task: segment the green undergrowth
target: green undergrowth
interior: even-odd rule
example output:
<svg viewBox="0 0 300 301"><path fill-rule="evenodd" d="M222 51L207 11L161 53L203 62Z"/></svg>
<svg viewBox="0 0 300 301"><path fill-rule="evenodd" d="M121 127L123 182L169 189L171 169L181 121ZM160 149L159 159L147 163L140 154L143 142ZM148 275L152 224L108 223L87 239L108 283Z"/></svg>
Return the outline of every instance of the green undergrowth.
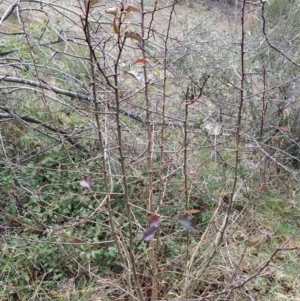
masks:
<svg viewBox="0 0 300 301"><path fill-rule="evenodd" d="M1 172L2 206L1 223L3 225L1 245L1 282L4 288L1 298L8 301L18 293L23 301L37 293L44 300L65 300L68 292L72 301L79 297L83 300L91 300L97 289L97 279L103 277L119 278L123 271L112 235L106 210L101 210L86 222L70 227L91 214L104 197L103 179L98 171L101 167L100 162L94 162L86 168L86 159L73 150L64 151L61 149L36 156L31 162L17 166L5 165ZM299 230L299 213L295 194L283 194L279 181L267 191L252 190L249 194L245 189L244 197L240 197L233 207L231 224L229 230L231 239L228 246L233 257L245 252L245 257L239 269L244 276L251 276L264 261L291 236ZM197 177L197 183L191 191L191 207L202 211L195 218L199 232L190 235L190 250L194 249L200 240L217 207L219 202L224 202L219 209L216 227L222 220L226 207L227 198L220 199L220 195L224 194L224 182L234 176L231 169L222 168L223 162L213 158L203 164ZM254 294L265 295L261 300L270 300L280 294L287 292L292 296L296 296L300 293L294 283L299 267L295 248L299 247L299 235L296 235L285 247L290 249L280 251L262 276L249 282L248 287ZM173 221L163 222L159 235L158 263L161 268L161 278L170 277L169 262L174 263L169 285L175 287L182 279L183 257L185 246L186 232ZM141 226L146 227L148 215L137 207L143 207L146 201L145 183L132 180L129 191L134 205L139 206L133 208L135 238L134 242L138 256L138 270L148 270L148 258L143 257L149 246L140 241L143 230ZM183 184L182 176L178 173L169 183L160 214L170 216L184 209L184 202L175 188ZM111 205L116 223L120 226L125 236L129 235L124 218L124 199L118 194L123 190L117 180L113 187L115 194L112 198ZM213 282L215 273L222 268L222 256L217 255L205 273L207 280ZM94 179L93 190L96 194L95 198L79 185L79 181L87 174L91 174ZM207 236L199 250L199 256L204 256L211 246ZM218 280L220 288L226 281L221 282L227 273L221 272ZM204 152L198 159L201 163L209 152ZM245 175L247 170L241 169L241 175ZM250 176L250 183L257 184ZM241 294L240 300L244 300Z"/></svg>
<svg viewBox="0 0 300 301"><path fill-rule="evenodd" d="M100 291L101 298L108 300L123 294L116 288L116 284L122 287L123 268L111 231L106 205L84 222L85 217L90 216L104 198L105 194L101 160L91 160L81 152L69 146L55 147L28 160L21 161L29 157L18 153L17 149L33 150L48 143L25 128L17 131L15 125L8 129L17 136L5 134L10 143L6 149L6 155L16 158L20 157L19 163L1 161L0 181L2 197L1 202L1 258L0 265L2 272L0 283L4 288L0 295L0 300L12 300L19 295L21 300L27 300L36 295L45 300L94 300ZM191 290L191 295L202 294L205 289L212 293L217 288L227 290L233 272L244 253L237 274L244 279L254 274L287 239L299 231L299 210L297 204L297 190L293 190L293 181L286 185L285 180L290 176L283 173L261 188L259 181L259 171L251 166L258 161L260 156L243 154L243 161L238 171L238 181L239 193L234 202L230 216L227 245L221 247L209 266L205 268L202 275ZM189 250L199 257L190 271L190 275L198 275L213 247L213 241L222 223L227 209L229 194L234 177L234 145L230 142L226 143L226 149L213 149L204 130L198 129L199 136L195 135L188 154L192 163L188 168L190 208L199 209L200 213L194 216L199 231L190 234ZM299 245L299 235L295 235L277 254L263 273L246 284L251 294L260 296L260 300L273 300L284 294L294 298L300 296L296 278L299 267L297 252ZM158 234L157 261L159 269L158 279L168 279L168 287L161 286L162 294L170 291L176 293L176 288L183 282L184 256L186 249L186 231L174 220L163 222ZM128 170L129 195L132 203L134 242L138 272L146 275L150 273L148 252L150 244L141 242L142 234L147 225L149 216L144 210L148 195L146 188L147 166L145 160L134 164L134 168ZM181 159L165 154L165 161L173 159L174 174L168 176L169 169L163 171L168 180L160 210L160 215L171 216L186 209L182 190L184 179L180 165ZM125 201L122 195L123 186L116 176L111 184L112 191L111 204L115 223L126 239L130 236L124 210ZM171 142L178 138L178 142L166 144L166 149L173 151L181 144L182 135L179 129L168 128L166 132ZM93 194L78 184L87 174L93 178ZM160 180L159 168L160 156L153 161L154 171L153 176L155 184ZM107 291L103 289L102 278L109 278L115 284L107 284ZM241 300L247 300L244 293L239 290L235 294ZM128 152L133 157L139 154L133 152L129 144ZM157 185L154 195L157 200L160 192ZM228 270L226 256L231 260L232 266ZM95 158L97 153L95 148L90 157ZM18 139L19 132L27 139ZM123 122L128 122L127 116L122 116ZM133 138L125 131L129 142ZM115 173L120 168L114 164ZM82 140L85 146L88 140ZM130 129L135 130L135 124Z"/></svg>
<svg viewBox="0 0 300 301"><path fill-rule="evenodd" d="M46 21L28 25L28 37L41 47L33 50L16 35L7 39L8 45L0 44L1 51L15 50L23 67L14 69L16 76L35 81L41 81L65 90L91 96L94 80L98 100L100 124L105 156L105 172L99 139L94 104L47 90L24 89L1 95L0 101L12 107L16 116L1 119L0 188L0 289L0 301L41 300L70 301L128 300L129 255L128 251L133 252L139 282L146 301L150 301L153 258L151 252L153 247L157 270L158 298L162 300L186 297L192 299L218 294L217 300L300 300L299 277L300 221L298 175L298 110L281 118L281 108L276 105L284 98L285 86L279 91L272 89L291 79L278 75L270 87L262 87L259 59L253 53L253 61L246 56L256 49L245 48L247 72L253 76L247 92L241 127L241 140L237 157L236 119L240 89L239 43L228 43L230 34L222 31L222 37L215 31L208 33L204 20L196 18L199 9L194 9L194 14L184 16L180 21L179 12L173 15L184 31L178 34L176 25L170 35L170 50L167 57L161 56L163 34L146 50L158 60L148 59L151 127L145 121L147 117L145 92L138 83L123 72L135 67L133 61L141 55L139 47L127 39L121 66L117 71L122 112L117 112L114 91L97 69L94 78L91 74L88 48L73 41L68 44L55 43L49 48L44 43L57 40L58 23L50 30ZM113 62L117 53L116 31L112 32L111 16L106 16L105 34L110 35L105 51L98 53L100 62L108 68L109 82L114 77ZM149 225L150 209L150 183L154 210L164 217L153 243L142 241L143 234ZM178 216L184 215L189 210L195 210L193 217L197 231L188 231L178 223ZM129 250L130 231L123 176L126 176L131 218L133 250ZM262 94L252 99L259 89L267 90L264 96L270 108L265 107L266 115L262 116L261 110ZM222 135L212 133L207 124L212 121L223 126ZM163 65L168 62L167 83L162 92ZM91 187L82 187L79 182L91 176ZM280 1L274 0L276 10L286 13ZM120 249L127 256L124 263L116 242L123 244ZM40 122L21 120L18 116L34 118ZM120 127L116 122L116 114L120 113ZM120 165L123 159L125 164L125 175ZM151 155L147 152L151 135ZM121 146L118 136L119 129L122 134ZM270 9L266 14L273 15L277 15ZM120 158L120 146L125 158ZM294 23L299 20L292 14ZM226 221L226 231L221 230ZM152 165L149 171L149 157ZM251 33L247 37L251 43ZM8 83L4 90L9 91ZM273 58L278 54L271 52Z"/></svg>

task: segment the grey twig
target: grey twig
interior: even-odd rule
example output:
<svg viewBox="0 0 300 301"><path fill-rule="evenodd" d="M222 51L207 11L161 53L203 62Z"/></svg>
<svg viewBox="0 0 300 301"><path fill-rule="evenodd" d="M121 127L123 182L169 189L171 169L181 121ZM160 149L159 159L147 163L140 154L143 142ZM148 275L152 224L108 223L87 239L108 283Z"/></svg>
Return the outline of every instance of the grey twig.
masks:
<svg viewBox="0 0 300 301"><path fill-rule="evenodd" d="M8 76L6 75L7 76L2 76L0 77L0 81L2 81L16 83L32 86L44 89L55 92L55 93L65 95L70 97L74 97L80 99L91 101L93 100L92 98L86 95L79 93L69 91L61 89L51 85L33 81L31 80L23 79L21 78Z"/></svg>
<svg viewBox="0 0 300 301"><path fill-rule="evenodd" d="M300 64L297 63L289 57L281 50L279 48L272 44L266 32L266 28L265 11L265 5L266 1L261 0L262 4L262 11L263 29L262 27L263 34L266 40L266 41L271 48L282 55L285 58L294 65L298 67L300 67Z"/></svg>
<svg viewBox="0 0 300 301"><path fill-rule="evenodd" d="M14 10L17 6L19 4L19 0L17 1L9 7L3 15L0 20L0 27L4 21L12 14Z"/></svg>

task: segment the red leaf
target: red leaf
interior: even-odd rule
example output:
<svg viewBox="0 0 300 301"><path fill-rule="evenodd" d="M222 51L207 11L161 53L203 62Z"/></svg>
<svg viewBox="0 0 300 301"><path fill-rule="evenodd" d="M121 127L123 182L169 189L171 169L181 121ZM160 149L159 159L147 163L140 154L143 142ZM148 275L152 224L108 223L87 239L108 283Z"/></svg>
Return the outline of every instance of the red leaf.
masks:
<svg viewBox="0 0 300 301"><path fill-rule="evenodd" d="M142 240L143 241L148 241L154 238L156 233L158 229L158 227L149 227L144 233Z"/></svg>
<svg viewBox="0 0 300 301"><path fill-rule="evenodd" d="M84 176L84 179L80 181L80 186L87 188L91 188L92 184L92 178L90 176L86 176L85 178Z"/></svg>
<svg viewBox="0 0 300 301"><path fill-rule="evenodd" d="M193 224L193 219L191 215L185 214L187 215L183 215L178 218L178 222L185 228L188 230L193 231L193 232L197 230L196 229L194 225Z"/></svg>
<svg viewBox="0 0 300 301"><path fill-rule="evenodd" d="M134 64L143 63L148 63L147 59L145 58L141 58L137 59L134 63Z"/></svg>
<svg viewBox="0 0 300 301"><path fill-rule="evenodd" d="M158 228L162 220L155 214L151 216L149 220L149 223L150 227L154 227Z"/></svg>
<svg viewBox="0 0 300 301"><path fill-rule="evenodd" d="M268 189L264 186L261 186L260 189L261 192L268 194L269 193Z"/></svg>

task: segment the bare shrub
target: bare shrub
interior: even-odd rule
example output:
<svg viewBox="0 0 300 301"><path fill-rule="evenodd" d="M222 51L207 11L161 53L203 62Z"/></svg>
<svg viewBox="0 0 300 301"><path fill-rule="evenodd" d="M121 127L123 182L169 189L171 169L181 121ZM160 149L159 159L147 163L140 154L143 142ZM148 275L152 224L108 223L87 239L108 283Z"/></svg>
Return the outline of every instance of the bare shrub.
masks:
<svg viewBox="0 0 300 301"><path fill-rule="evenodd" d="M298 48L297 39L298 18L289 5L283 6L278 1L247 4L246 1L226 1L239 10L240 19L228 17L226 25L219 23L221 14L212 15L202 4L181 5L185 1L84 1L63 1L3 2L1 22L1 64L0 85L1 152L0 191L2 253L0 282L5 285L1 298L10 295L18 300L40 299L123 300L218 300L263 300L271 278L280 283L279 293L289 288L292 296L299 296L299 290L287 284L276 274L288 267L285 280L297 274L298 238L296 218L299 211L295 205L298 191L293 189L299 180ZM285 20L275 23L276 11L282 11L292 22L284 26ZM278 293L270 293L272 298Z"/></svg>

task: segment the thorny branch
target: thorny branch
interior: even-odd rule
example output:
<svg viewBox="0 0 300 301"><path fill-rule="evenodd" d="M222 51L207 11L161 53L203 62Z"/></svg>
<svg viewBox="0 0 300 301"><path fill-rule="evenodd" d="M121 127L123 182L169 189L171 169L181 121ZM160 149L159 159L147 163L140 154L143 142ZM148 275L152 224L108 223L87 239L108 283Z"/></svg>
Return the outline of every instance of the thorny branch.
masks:
<svg viewBox="0 0 300 301"><path fill-rule="evenodd" d="M263 25L262 29L264 36L266 40L266 41L271 48L280 54L284 57L290 62L294 65L298 67L300 67L300 64L296 63L294 60L289 57L281 50L273 44L270 40L268 35L266 31L266 25L265 12L265 8L266 0L261 0L262 4L262 15Z"/></svg>

